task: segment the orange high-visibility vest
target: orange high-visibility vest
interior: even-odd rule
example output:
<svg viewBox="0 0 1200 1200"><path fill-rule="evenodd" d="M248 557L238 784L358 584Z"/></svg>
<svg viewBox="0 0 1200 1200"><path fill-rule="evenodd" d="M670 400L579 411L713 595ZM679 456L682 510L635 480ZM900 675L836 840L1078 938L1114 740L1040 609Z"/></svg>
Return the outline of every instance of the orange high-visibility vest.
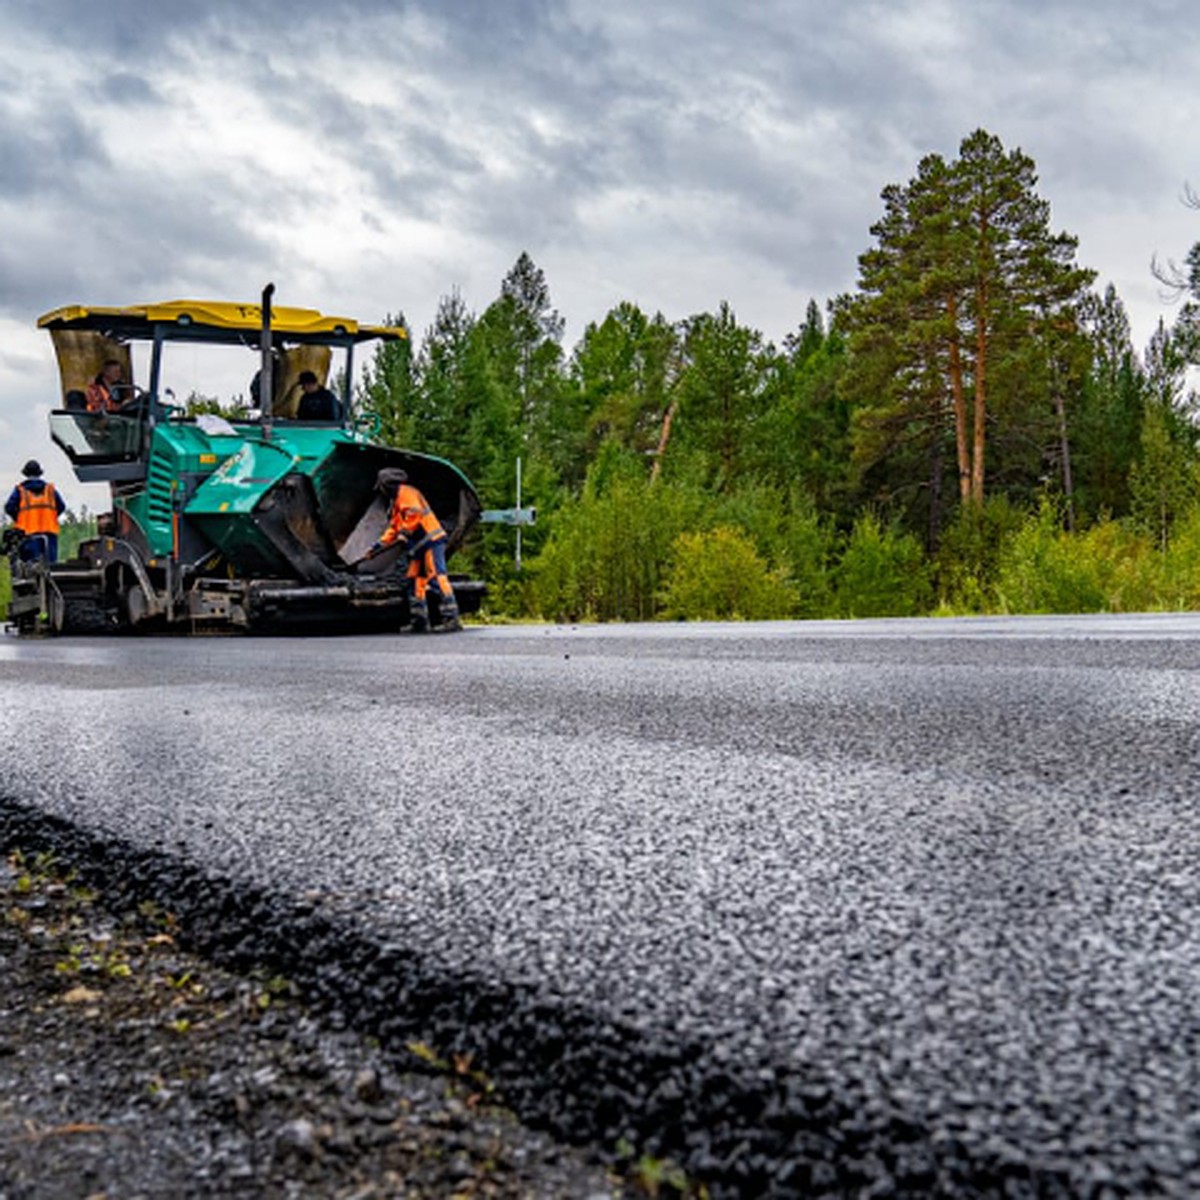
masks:
<svg viewBox="0 0 1200 1200"><path fill-rule="evenodd" d="M27 536L42 534L58 534L60 529L55 490L53 484L47 483L40 492L34 492L25 484L18 484L19 508L14 523Z"/></svg>
<svg viewBox="0 0 1200 1200"><path fill-rule="evenodd" d="M98 379L88 384L86 391L86 407L89 412L104 412L114 410L117 406L107 385Z"/></svg>
<svg viewBox="0 0 1200 1200"><path fill-rule="evenodd" d="M445 538L444 530L421 492L410 484L400 484L392 506L389 523L380 540L383 545L390 545L402 536L409 540L418 530L428 536L431 541Z"/></svg>

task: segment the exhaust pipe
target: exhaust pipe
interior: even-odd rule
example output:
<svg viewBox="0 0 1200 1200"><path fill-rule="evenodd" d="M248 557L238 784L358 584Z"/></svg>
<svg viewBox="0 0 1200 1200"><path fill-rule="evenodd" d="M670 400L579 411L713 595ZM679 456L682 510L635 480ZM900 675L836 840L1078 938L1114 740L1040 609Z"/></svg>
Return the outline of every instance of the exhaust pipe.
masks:
<svg viewBox="0 0 1200 1200"><path fill-rule="evenodd" d="M260 416L262 436L267 442L272 438L273 362L271 323L271 305L275 286L273 282L267 284L263 291L261 304L262 322L260 385Z"/></svg>

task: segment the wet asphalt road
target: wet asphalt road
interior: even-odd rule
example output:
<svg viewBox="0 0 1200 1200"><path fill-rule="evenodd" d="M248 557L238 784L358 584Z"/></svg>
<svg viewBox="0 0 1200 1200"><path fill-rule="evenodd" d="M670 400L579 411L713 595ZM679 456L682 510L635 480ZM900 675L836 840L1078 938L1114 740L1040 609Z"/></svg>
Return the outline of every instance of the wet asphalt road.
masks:
<svg viewBox="0 0 1200 1200"><path fill-rule="evenodd" d="M289 899L313 895L388 951L471 990L506 988L506 1013L459 998L454 1019L510 1022L506 1053L554 1076L563 1125L606 1140L628 1133L715 1181L717 1193L1200 1195L1200 615L1147 617L472 630L462 636L414 638L0 641L0 796ZM54 750L31 753L28 732L49 722Z"/></svg>

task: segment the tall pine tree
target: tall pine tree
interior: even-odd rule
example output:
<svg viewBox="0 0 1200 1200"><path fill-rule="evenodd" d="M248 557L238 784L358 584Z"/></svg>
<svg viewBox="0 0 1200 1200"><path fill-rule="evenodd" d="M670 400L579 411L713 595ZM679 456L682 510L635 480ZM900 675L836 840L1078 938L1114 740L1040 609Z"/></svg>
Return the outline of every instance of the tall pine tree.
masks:
<svg viewBox="0 0 1200 1200"><path fill-rule="evenodd" d="M663 421L672 398L677 343L676 329L660 314L648 318L634 303L622 302L609 312L601 323L588 324L571 359L570 379L586 421L585 438L579 450L593 458L603 442L611 441L647 461L654 452L660 439ZM572 475L572 480L582 483L581 471Z"/></svg>
<svg viewBox="0 0 1200 1200"><path fill-rule="evenodd" d="M367 364L357 398L360 405L378 414L380 421L380 436L386 443L396 446L415 446L414 436L419 428L419 422L416 418L416 385L411 337L381 343L376 347L371 362ZM404 317L387 315L383 324L403 328L408 335L408 327Z"/></svg>
<svg viewBox="0 0 1200 1200"><path fill-rule="evenodd" d="M475 321L457 288L441 297L432 323L425 335L416 360L417 392L414 413L420 448L450 459L470 470L466 460L470 453L469 434L473 397L468 386L468 354Z"/></svg>
<svg viewBox="0 0 1200 1200"><path fill-rule="evenodd" d="M1140 443L1146 391L1143 369L1133 346L1128 314L1114 287L1110 283L1102 296L1091 296L1082 308L1082 319L1088 339L1090 362L1080 393L1074 433L1078 509L1081 517L1092 520L1104 514L1114 517L1127 516L1130 506L1129 477Z"/></svg>
<svg viewBox="0 0 1200 1200"><path fill-rule="evenodd" d="M1063 340L1076 329L1075 310L1094 274L1075 266L1076 239L1049 231L1049 205L1036 194L1034 161L1019 151L1005 152L998 138L979 129L964 140L954 163L927 155L911 184L884 189L884 217L871 229L877 244L860 258L859 292L840 307L849 338L850 365L843 385L857 405L856 454L867 471L892 455L911 460L904 479L892 479L891 489L928 490L930 541L941 523L944 432L950 427L960 503L980 508L987 493L989 441L998 433L1013 459L1012 445L1041 445L1043 427L1056 406L1050 372L1043 372L1040 388L1031 388L1030 363L1047 360L1050 339ZM1025 462L1002 461L1004 485L1041 469L1037 454Z"/></svg>
<svg viewBox="0 0 1200 1200"><path fill-rule="evenodd" d="M1161 320L1146 353L1146 385L1147 397L1138 457L1130 475L1131 511L1134 518L1164 550L1178 521L1200 498L1200 457L1197 445L1200 433L1191 417L1195 397L1186 391L1187 352Z"/></svg>
<svg viewBox="0 0 1200 1200"><path fill-rule="evenodd" d="M759 332L739 324L728 302L722 302L716 314L703 313L686 323L683 341L683 364L678 383L679 409L671 452L688 456L703 480L720 491L735 486L748 465L748 454L766 405L766 384L770 358Z"/></svg>

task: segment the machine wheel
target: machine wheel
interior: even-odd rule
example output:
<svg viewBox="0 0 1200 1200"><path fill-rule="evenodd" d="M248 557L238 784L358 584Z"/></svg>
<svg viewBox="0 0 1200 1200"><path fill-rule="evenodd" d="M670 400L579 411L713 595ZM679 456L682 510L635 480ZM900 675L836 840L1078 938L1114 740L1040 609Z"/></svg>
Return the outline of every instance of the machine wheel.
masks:
<svg viewBox="0 0 1200 1200"><path fill-rule="evenodd" d="M65 620L65 602L61 593L55 586L49 586L47 590L46 603L46 620L48 631L56 634L63 631Z"/></svg>

